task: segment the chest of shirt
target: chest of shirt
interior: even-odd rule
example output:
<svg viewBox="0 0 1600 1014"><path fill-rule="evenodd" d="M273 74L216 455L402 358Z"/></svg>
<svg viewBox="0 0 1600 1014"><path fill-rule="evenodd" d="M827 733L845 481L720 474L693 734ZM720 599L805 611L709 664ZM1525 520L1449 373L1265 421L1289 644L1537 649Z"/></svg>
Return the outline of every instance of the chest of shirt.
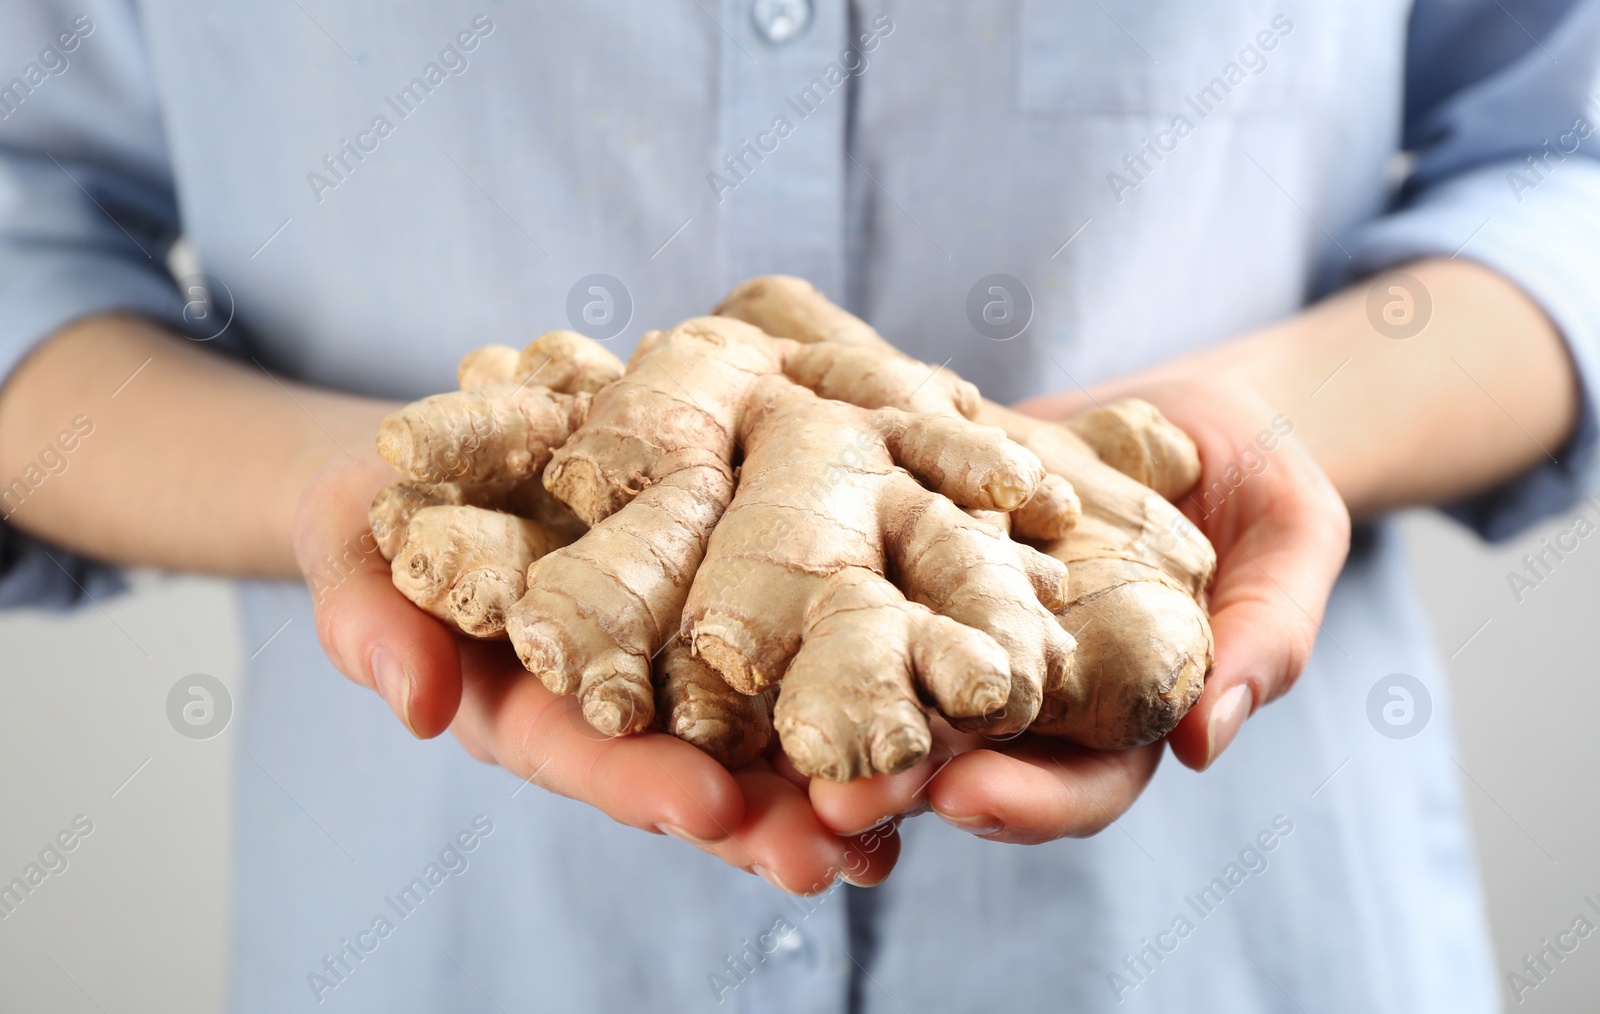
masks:
<svg viewBox="0 0 1600 1014"><path fill-rule="evenodd" d="M602 274L620 285L631 315L615 336L622 353L643 330L706 310L733 281L768 270L806 275L920 356L951 365L1006 398L1132 368L1293 309L1328 246L1324 233L1371 213L1384 197L1382 168L1396 137L1406 5L1382 0L1353 5L1243 2L1203 9L1169 0L950 3L728 2L696 4L328 3L268 11L252 5L151 6L145 20L188 233L206 269L229 287L264 360L317 381L381 393L414 394L447 384L460 351L487 340L516 342L567 322L576 283ZM1025 289L1029 326L1001 343L972 323L968 308L974 284L999 273Z"/></svg>

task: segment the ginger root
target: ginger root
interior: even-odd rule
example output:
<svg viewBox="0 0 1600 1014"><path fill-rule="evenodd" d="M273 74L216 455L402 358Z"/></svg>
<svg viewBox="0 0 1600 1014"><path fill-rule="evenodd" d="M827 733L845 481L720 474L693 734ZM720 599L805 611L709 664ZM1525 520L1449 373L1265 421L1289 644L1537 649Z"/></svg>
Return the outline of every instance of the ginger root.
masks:
<svg viewBox="0 0 1600 1014"><path fill-rule="evenodd" d="M1212 641L1203 594L1215 566L1215 552L1203 536L1166 498L1184 493L1199 475L1198 453L1189 438L1143 402L1115 403L1062 425L1037 420L984 400L975 418L1002 428L1009 437L1036 453L1050 473L1066 478L1081 501L1082 515L1066 534L1043 543L1044 552L1068 565L1068 590L1060 621L1078 640L1070 679L1050 690L1032 730L1066 737L1093 748L1120 749L1154 741L1170 731L1199 695L1212 664ZM753 323L769 333L803 342L841 344L901 355L864 322L828 301L808 281L771 275L737 285L715 312ZM1141 483L1146 479L1161 486L1159 491Z"/></svg>
<svg viewBox="0 0 1600 1014"><path fill-rule="evenodd" d="M470 506L437 505L421 508L409 520L407 540L392 561L392 575L396 587L416 604L472 636L486 638L503 634L506 611L526 592L524 576L529 565L559 545L552 533L537 522L511 514Z"/></svg>
<svg viewBox="0 0 1600 1014"><path fill-rule="evenodd" d="M474 636L508 636L525 666L555 692L578 695L589 724L613 736L661 727L735 768L779 741L801 772L835 780L904 770L929 753L928 707L962 728L1001 736L1032 729L1109 750L1162 737L1197 697L1212 660L1203 596L1215 559L1209 545L1171 504L1199 474L1193 442L1142 401L1114 402L1059 425L1027 418L988 402L951 372L911 360L800 279L768 277L739 285L713 315L645 335L625 370L603 347L573 332L549 332L521 351L494 345L466 355L458 373L465 390L422 400L392 415L379 431L380 452L408 477L375 499L370 519L400 588L420 606Z"/></svg>
<svg viewBox="0 0 1600 1014"><path fill-rule="evenodd" d="M734 498L713 532L684 609L683 626L695 651L735 689L750 695L779 685L774 721L786 754L803 773L835 780L901 771L926 757L932 743L921 700L931 700L948 718L977 720L997 732L1021 732L1037 714L1046 688L1066 678L1074 643L1049 610L1062 604L1066 568L959 508L1007 512L1030 499L1043 479L1038 459L997 432L955 416L872 410L825 399L776 377L760 381L738 437L746 452Z"/></svg>
<svg viewBox="0 0 1600 1014"><path fill-rule="evenodd" d="M964 522L971 520L911 478L913 473L966 507L1010 511L1031 499L1045 476L1037 458L996 431L957 417L902 410L899 405L949 405L963 390L933 378L933 367L868 371L832 371L830 359L860 352L778 340L728 318L696 318L644 341L624 376L596 394L586 422L551 457L544 478L549 489L592 528L582 538L532 564L527 594L508 614L507 629L521 660L556 692L578 694L590 723L611 734L647 729L655 718L651 658L682 629L693 651L738 691L754 694L779 680L814 628L805 618L827 619L819 584L796 588L780 561L759 555L775 542L811 553L801 566L819 579L857 568L877 606L921 617L928 609L912 605L886 576L892 546L927 532L913 524L936 499ZM961 713L979 716L1006 706L1014 684L1005 650L982 629L961 630L978 647L948 648L967 665L917 684L913 644L936 637L951 642L960 623L920 620L880 631L901 664L894 677L905 730L895 746L879 744L864 720L816 769L838 771L837 777L902 768L926 753L928 733L912 688L919 687ZM1048 674L1047 650L1030 642L1015 714L1036 712ZM732 749L713 740L712 724L697 726L669 713L665 721L715 753ZM1070 654L1070 641L1035 600L1032 619L1056 644L1055 655ZM820 398L798 380L884 406L876 412ZM1020 564L1007 594L1035 597ZM1053 505L1065 512L1077 504L1052 483ZM768 624L748 607L762 602L780 619ZM732 470L741 448L743 456L739 498ZM1015 555L1028 548L984 534ZM1044 513L1041 522L1060 529L1071 522ZM704 590L688 613L691 585ZM750 576L742 590L732 580L741 572ZM953 608L968 601L947 589Z"/></svg>
<svg viewBox="0 0 1600 1014"><path fill-rule="evenodd" d="M534 472L548 460L550 445L569 434L587 410L590 394L622 374L622 363L603 347L575 332L555 331L540 335L522 351L493 345L466 354L457 370L463 390L414 403L383 421L378 438L380 454L410 478L380 492L369 509L369 521L381 552L391 562L394 585L417 605L475 638L503 637L505 610L526 592L525 573L531 562L580 536L587 528L545 490Z"/></svg>

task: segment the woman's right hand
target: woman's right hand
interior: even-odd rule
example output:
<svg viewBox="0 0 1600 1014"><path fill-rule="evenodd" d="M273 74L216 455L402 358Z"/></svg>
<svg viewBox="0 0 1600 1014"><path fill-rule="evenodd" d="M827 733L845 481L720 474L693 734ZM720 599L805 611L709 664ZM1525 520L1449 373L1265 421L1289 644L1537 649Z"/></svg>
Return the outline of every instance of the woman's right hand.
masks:
<svg viewBox="0 0 1600 1014"><path fill-rule="evenodd" d="M898 833L888 824L851 838L835 835L814 815L803 778L779 758L776 767L764 761L732 773L690 744L659 732L618 738L603 737L587 724L575 699L554 694L522 666L507 642L472 640L458 634L411 603L391 584L390 567L371 537L366 514L374 495L397 479L390 467L375 458L361 461L337 460L315 476L301 495L294 524L294 554L311 590L321 644L334 665L351 680L379 693L413 736L430 739L448 728L475 759L499 765L542 788L591 804L617 821L649 832L673 834L792 893L813 893L827 888L838 874L857 884L878 884L890 873L899 850Z"/></svg>

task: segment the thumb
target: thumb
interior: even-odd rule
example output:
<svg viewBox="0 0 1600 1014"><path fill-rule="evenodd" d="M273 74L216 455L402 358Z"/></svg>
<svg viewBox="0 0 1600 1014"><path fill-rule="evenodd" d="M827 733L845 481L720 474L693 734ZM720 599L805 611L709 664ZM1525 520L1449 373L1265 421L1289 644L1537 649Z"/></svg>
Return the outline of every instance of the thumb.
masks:
<svg viewBox="0 0 1600 1014"><path fill-rule="evenodd" d="M460 703L461 683L456 636L437 620L416 607L393 586L389 563L379 550L366 516L375 494L395 481L395 472L381 463L340 462L326 468L311 481L301 498L295 522L295 555L312 597L320 643L334 665L352 681L380 693L411 733L421 738L435 737L449 725Z"/></svg>
<svg viewBox="0 0 1600 1014"><path fill-rule="evenodd" d="M1216 662L1200 698L1168 737L1174 753L1183 764L1203 771L1228 747L1253 711L1287 692L1304 670L1318 641L1325 638L1333 649L1344 653L1344 648L1324 632L1320 623L1330 593L1345 558L1349 536L1349 518L1328 485L1326 495L1305 498L1308 503L1320 503L1320 508L1280 508L1272 522L1259 520L1224 550L1211 597ZM1295 499L1286 495L1271 499L1281 502Z"/></svg>

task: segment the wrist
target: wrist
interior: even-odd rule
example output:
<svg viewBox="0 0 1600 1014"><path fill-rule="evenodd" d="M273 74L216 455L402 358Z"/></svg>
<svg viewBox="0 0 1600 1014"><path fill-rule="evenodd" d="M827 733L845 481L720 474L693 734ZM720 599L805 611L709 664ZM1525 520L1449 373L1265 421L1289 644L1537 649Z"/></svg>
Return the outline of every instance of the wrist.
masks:
<svg viewBox="0 0 1600 1014"><path fill-rule="evenodd" d="M1576 374L1559 333L1537 305L1510 280L1481 264L1436 259L1417 262L1353 285L1287 319L1199 355L1200 369L1229 377L1255 391L1294 421L1296 436L1335 485L1353 515L1363 518L1406 506L1449 501L1506 482L1554 456L1574 427L1578 400ZM1423 315L1415 332L1396 334L1382 326L1382 315L1401 298Z"/></svg>

